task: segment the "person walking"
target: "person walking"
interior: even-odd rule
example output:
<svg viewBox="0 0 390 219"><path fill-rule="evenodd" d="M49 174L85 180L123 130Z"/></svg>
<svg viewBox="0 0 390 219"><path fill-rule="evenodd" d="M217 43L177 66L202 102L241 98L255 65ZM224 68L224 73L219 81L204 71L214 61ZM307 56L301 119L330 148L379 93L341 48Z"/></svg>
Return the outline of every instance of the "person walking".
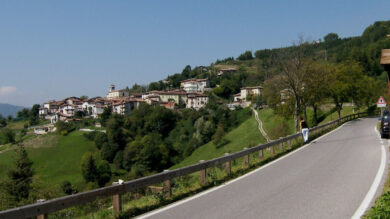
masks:
<svg viewBox="0 0 390 219"><path fill-rule="evenodd" d="M307 123L303 118L304 117L300 116L300 129L302 133L305 144L308 140L309 136L309 129Z"/></svg>

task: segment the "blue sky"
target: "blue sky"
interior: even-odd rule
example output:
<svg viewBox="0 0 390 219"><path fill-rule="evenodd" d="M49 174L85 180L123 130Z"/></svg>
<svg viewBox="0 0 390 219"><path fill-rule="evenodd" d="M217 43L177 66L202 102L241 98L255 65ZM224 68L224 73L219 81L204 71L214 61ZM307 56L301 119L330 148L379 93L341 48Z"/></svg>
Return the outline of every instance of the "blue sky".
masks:
<svg viewBox="0 0 390 219"><path fill-rule="evenodd" d="M296 40L299 34L313 40L321 38L331 31L342 37L356 36L361 34L364 28L378 20L390 20L390 1L386 0L306 1L283 1L279 0L267 1L148 1L12 1L0 1L0 102L26 106L44 102L50 99L59 99L69 96L104 96L112 82L119 88L131 86L135 83L144 84L162 79L171 74L179 72L188 64L192 66L208 65L218 59L232 56L236 57L244 51L287 46Z"/></svg>

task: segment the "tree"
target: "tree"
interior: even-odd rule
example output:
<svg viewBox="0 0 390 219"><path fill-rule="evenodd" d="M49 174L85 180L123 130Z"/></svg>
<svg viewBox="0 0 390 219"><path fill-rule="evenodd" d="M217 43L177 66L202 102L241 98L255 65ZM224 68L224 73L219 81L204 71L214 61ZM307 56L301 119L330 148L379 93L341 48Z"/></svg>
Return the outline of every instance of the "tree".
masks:
<svg viewBox="0 0 390 219"><path fill-rule="evenodd" d="M182 75L184 78L188 78L190 75L191 70L192 70L190 65L189 65L185 66L185 67L182 71Z"/></svg>
<svg viewBox="0 0 390 219"><path fill-rule="evenodd" d="M7 126L7 121L0 113L0 128Z"/></svg>
<svg viewBox="0 0 390 219"><path fill-rule="evenodd" d="M104 143L108 142L108 139L106 133L100 132L99 132L95 134L94 140L95 144L98 149L101 149Z"/></svg>
<svg viewBox="0 0 390 219"><path fill-rule="evenodd" d="M305 87L304 97L305 103L313 108L313 119L314 125L318 125L318 110L320 106L325 100L325 99L329 97L329 86L331 83L331 73L334 67L327 63L317 62L312 62L308 68L307 75L304 80Z"/></svg>
<svg viewBox="0 0 390 219"><path fill-rule="evenodd" d="M111 142L108 142L104 143L101 149L100 154L102 159L107 161L111 163L112 163L114 158L116 154L119 149L119 148L118 144Z"/></svg>
<svg viewBox="0 0 390 219"><path fill-rule="evenodd" d="M98 163L97 170L98 176L96 181L99 186L102 187L108 182L110 181L111 175L111 169L109 163L106 161L102 160Z"/></svg>
<svg viewBox="0 0 390 219"><path fill-rule="evenodd" d="M115 156L113 162L114 165L116 169L119 169L123 168L123 151L118 151Z"/></svg>
<svg viewBox="0 0 390 219"><path fill-rule="evenodd" d="M253 59L252 51L245 51L244 53L240 55L237 59L240 60L249 60Z"/></svg>
<svg viewBox="0 0 390 219"><path fill-rule="evenodd" d="M339 38L338 34L334 33L331 33L327 34L324 38L324 40L326 43L335 41L339 39Z"/></svg>
<svg viewBox="0 0 390 219"><path fill-rule="evenodd" d="M277 78L276 82L279 84L280 90L287 90L291 95L294 100L294 121L295 133L298 129L298 116L304 109L306 107L304 101L304 80L307 76L307 64L309 60L307 46L308 48L308 43L304 41L302 36L300 36L297 44L290 48L291 51L280 52L276 58L275 62L278 66L281 71L281 73Z"/></svg>
<svg viewBox="0 0 390 219"><path fill-rule="evenodd" d="M38 124L39 118L39 111L40 105L38 104L34 104L29 113L29 123L30 125L34 125Z"/></svg>
<svg viewBox="0 0 390 219"><path fill-rule="evenodd" d="M3 128L1 129L0 130L0 144L4 144L13 143L15 142L15 135L14 131L8 128Z"/></svg>
<svg viewBox="0 0 390 219"><path fill-rule="evenodd" d="M83 155L81 162L81 167L82 175L85 181L88 182L95 182L98 177L97 166L94 158L91 153L87 153Z"/></svg>
<svg viewBox="0 0 390 219"><path fill-rule="evenodd" d="M19 202L29 197L30 191L32 188L31 184L34 173L32 166L33 162L29 158L27 152L23 146L19 146L15 151L14 168L8 172L9 181L5 185L5 189L7 193L15 202Z"/></svg>
<svg viewBox="0 0 390 219"><path fill-rule="evenodd" d="M219 123L217 127L217 129L215 133L212 138L213 140L213 144L216 146L220 145L220 144L222 141L223 137L225 134L224 129L221 123Z"/></svg>
<svg viewBox="0 0 390 219"><path fill-rule="evenodd" d="M112 108L109 106L107 107L105 107L102 114L100 116L100 121L102 126L106 126L106 123L110 116L111 116L112 112Z"/></svg>
<svg viewBox="0 0 390 219"><path fill-rule="evenodd" d="M351 99L356 102L359 102L364 99L364 95L363 95L366 84L364 80L363 70L361 66L357 63L352 61L353 62L347 62L341 63L337 65L335 70L331 76L331 81L334 83L330 83L329 86L330 95L332 98L338 113L338 117L341 118L341 112L344 103Z"/></svg>

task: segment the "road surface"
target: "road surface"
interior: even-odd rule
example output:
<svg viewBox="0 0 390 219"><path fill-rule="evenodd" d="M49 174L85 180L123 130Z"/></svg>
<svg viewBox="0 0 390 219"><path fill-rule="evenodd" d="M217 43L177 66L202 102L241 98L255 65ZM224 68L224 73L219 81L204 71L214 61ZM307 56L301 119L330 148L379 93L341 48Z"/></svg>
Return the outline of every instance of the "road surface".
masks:
<svg viewBox="0 0 390 219"><path fill-rule="evenodd" d="M182 201L140 216L142 218L227 218L350 218L362 214L372 200L373 195L381 191L377 184L384 181L383 172L385 168L386 153L383 145L388 145L387 141L382 141L375 130L377 118L365 118L349 122L338 129L314 141L310 144L296 151L246 175L223 185Z"/></svg>

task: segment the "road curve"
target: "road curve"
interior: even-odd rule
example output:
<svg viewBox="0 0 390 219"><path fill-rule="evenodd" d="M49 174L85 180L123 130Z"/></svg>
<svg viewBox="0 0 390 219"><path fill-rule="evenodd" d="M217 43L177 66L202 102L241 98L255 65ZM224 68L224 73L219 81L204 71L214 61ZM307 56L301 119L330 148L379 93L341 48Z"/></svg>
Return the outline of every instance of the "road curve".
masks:
<svg viewBox="0 0 390 219"><path fill-rule="evenodd" d="M378 120L374 118L365 118L352 121L345 124L340 128L321 138L316 140L307 146L280 159L272 164L256 170L236 180L227 183L215 189L210 190L196 196L140 216L140 218L256 218L351 218L364 200L374 181L381 165L381 157L384 152L380 139L374 128Z"/></svg>

